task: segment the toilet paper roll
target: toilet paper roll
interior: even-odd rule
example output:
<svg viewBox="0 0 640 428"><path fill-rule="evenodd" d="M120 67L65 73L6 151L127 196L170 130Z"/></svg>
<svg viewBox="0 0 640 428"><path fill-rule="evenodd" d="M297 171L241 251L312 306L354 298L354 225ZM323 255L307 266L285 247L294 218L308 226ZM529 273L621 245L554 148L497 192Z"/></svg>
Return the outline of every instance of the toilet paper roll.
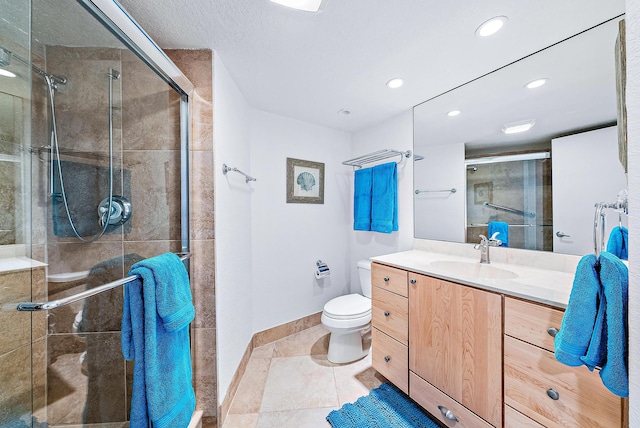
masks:
<svg viewBox="0 0 640 428"><path fill-rule="evenodd" d="M330 270L326 263L324 263L320 260L319 259L316 263L317 267L315 271L315 277L318 279L324 278L330 276Z"/></svg>

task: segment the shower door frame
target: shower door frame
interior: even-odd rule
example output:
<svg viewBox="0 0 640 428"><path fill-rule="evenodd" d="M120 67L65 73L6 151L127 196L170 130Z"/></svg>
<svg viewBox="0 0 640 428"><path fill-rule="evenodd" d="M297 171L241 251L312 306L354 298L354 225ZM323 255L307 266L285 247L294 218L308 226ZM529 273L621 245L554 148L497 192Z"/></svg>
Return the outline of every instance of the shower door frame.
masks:
<svg viewBox="0 0 640 428"><path fill-rule="evenodd" d="M78 2L167 83L180 94L180 120L181 162L181 252L186 253L190 252L189 199L190 188L189 177L190 113L189 103L194 87L189 80L142 28L115 0L77 0ZM189 258L185 262L189 268Z"/></svg>

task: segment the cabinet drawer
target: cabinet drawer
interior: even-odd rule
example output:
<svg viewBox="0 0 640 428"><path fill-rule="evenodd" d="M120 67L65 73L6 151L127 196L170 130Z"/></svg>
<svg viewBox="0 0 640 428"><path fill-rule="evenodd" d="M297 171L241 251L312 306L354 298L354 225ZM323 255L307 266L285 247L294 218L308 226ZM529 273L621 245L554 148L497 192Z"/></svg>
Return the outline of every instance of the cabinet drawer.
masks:
<svg viewBox="0 0 640 428"><path fill-rule="evenodd" d="M405 393L408 393L408 348L404 345L374 327L372 330L372 367L376 370Z"/></svg>
<svg viewBox="0 0 640 428"><path fill-rule="evenodd" d="M408 299L399 295L377 287L372 287L372 326L379 329L400 342L406 346L408 343Z"/></svg>
<svg viewBox="0 0 640 428"><path fill-rule="evenodd" d="M519 412L509 406L505 406L504 423L504 428L544 428L544 426L540 424Z"/></svg>
<svg viewBox="0 0 640 428"><path fill-rule="evenodd" d="M403 296L408 296L407 276L407 272L401 269L391 267L375 263L372 263L372 269L371 273L372 277L372 285L379 287Z"/></svg>
<svg viewBox="0 0 640 428"><path fill-rule="evenodd" d="M560 330L563 315L563 311L540 305L511 298L505 298L505 333L511 336L543 348L553 352L554 350L554 339L555 333L552 329Z"/></svg>
<svg viewBox="0 0 640 428"><path fill-rule="evenodd" d="M445 426L450 427L462 428L469 427L488 428L492 426L481 418L418 376L414 372L409 372L410 382L410 397L419 404ZM459 421L452 420L445 417L442 412L450 411Z"/></svg>
<svg viewBox="0 0 640 428"><path fill-rule="evenodd" d="M557 362L552 353L505 335L504 342L504 389L505 403L527 416L548 427L620 427L622 423L622 400L608 391L602 384L598 372L591 372L585 367L570 367ZM547 394L550 389L557 391L559 397L556 401Z"/></svg>

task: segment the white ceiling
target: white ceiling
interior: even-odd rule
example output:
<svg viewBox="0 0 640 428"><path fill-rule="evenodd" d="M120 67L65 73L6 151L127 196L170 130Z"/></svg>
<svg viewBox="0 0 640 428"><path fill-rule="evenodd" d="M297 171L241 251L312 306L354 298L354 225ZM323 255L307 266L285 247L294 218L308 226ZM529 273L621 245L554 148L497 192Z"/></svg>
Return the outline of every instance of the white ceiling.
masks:
<svg viewBox="0 0 640 428"><path fill-rule="evenodd" d="M445 2L433 0L328 0L322 12L314 14L286 9L267 0L120 0L121 4L162 48L211 48L219 55L251 106L266 111L346 131L354 131L394 116L425 100L624 12L624 0L544 0L526 1L498 0ZM510 19L504 29L493 37L482 39L475 37L474 32L479 24L496 15L505 15ZM390 90L385 85L386 80L398 76L405 78L406 82L402 89ZM351 110L350 116L337 115L339 109Z"/></svg>

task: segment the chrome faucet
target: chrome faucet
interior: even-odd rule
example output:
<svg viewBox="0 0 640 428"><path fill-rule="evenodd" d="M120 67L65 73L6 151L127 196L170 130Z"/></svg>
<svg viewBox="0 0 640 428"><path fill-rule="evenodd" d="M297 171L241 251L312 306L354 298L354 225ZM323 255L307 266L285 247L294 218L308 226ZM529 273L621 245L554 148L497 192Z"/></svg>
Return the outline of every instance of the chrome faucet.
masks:
<svg viewBox="0 0 640 428"><path fill-rule="evenodd" d="M474 244L474 249L480 250L481 256L480 263L487 264L491 263L490 262L489 246L500 246L503 242L495 238L500 232L496 232L489 238L483 235L479 235L481 240L479 244Z"/></svg>

